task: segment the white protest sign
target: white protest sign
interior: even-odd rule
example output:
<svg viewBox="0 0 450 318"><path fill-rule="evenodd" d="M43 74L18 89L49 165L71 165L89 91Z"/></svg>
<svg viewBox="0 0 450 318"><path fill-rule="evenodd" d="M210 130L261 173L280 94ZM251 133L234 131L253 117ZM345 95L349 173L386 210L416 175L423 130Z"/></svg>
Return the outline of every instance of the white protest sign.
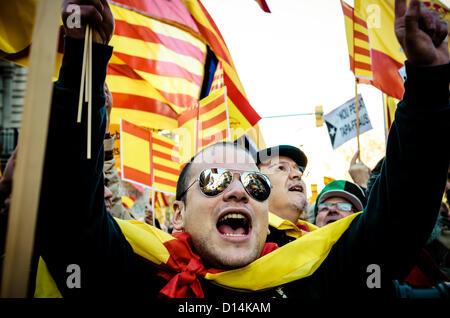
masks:
<svg viewBox="0 0 450 318"><path fill-rule="evenodd" d="M357 127L356 112L355 97L331 112L323 116L325 122L327 127L333 149L335 149L347 141L357 136ZM359 116L360 134L372 129L371 123L365 106L361 95L358 95L359 99Z"/></svg>

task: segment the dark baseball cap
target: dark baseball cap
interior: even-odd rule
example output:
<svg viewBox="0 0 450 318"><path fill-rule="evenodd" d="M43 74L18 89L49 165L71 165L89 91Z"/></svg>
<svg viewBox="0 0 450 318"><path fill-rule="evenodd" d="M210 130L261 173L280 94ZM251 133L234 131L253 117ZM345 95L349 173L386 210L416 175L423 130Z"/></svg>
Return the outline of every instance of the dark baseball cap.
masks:
<svg viewBox="0 0 450 318"><path fill-rule="evenodd" d="M308 161L306 156L303 151L296 147L288 145L277 145L279 146L270 147L259 151L256 155L256 163L258 166L262 163L268 161L273 158L281 156L287 157L291 159L299 166L306 168L307 163Z"/></svg>

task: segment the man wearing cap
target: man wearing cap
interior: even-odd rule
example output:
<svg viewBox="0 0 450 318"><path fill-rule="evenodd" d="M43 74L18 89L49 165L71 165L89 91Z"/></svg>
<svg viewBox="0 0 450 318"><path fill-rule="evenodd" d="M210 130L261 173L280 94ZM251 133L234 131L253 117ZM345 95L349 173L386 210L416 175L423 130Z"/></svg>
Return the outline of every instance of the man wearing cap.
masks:
<svg viewBox="0 0 450 318"><path fill-rule="evenodd" d="M322 227L328 224L332 223L356 212L362 211L366 203L366 199L364 191L361 187L351 182L343 180L337 180L328 184L321 192L317 198L314 210L315 218L315 223L318 227Z"/></svg>
<svg viewBox="0 0 450 318"><path fill-rule="evenodd" d="M307 202L305 184L301 179L307 164L307 158L303 151L296 147L288 145L279 145L262 150L257 153L257 164L260 171L268 176L272 185L272 192L269 198L269 227L270 233L267 238L267 242L274 242L282 246L294 240L311 231L316 229L315 226L300 219L301 214L307 209Z"/></svg>

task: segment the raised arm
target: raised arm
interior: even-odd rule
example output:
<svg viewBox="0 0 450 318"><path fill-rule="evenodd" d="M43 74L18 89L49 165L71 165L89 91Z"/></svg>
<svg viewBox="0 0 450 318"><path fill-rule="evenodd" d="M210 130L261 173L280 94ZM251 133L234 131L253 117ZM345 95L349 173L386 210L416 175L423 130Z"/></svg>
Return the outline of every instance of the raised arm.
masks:
<svg viewBox="0 0 450 318"><path fill-rule="evenodd" d="M103 166L104 158L103 141L105 130L105 103L104 84L107 66L113 48L107 45L114 28L114 21L108 5L106 1L93 1L88 5L86 1L82 1L81 11L82 29L65 27L66 35L63 61L58 80L54 85L40 204L37 232L36 251L45 261L63 296L83 295L87 296L94 295L99 291L110 292L121 286L121 273L127 272L132 264L134 255L115 221L105 209L104 198ZM92 138L91 159L86 158L87 136L87 107L84 105L81 123L77 124L77 116L84 42L84 26L87 20L93 29L92 62ZM70 289L66 284L68 274L67 269L70 264L78 265L81 273L81 288ZM63 22L66 19L67 0L63 8ZM117 277L112 279L115 272Z"/></svg>
<svg viewBox="0 0 450 318"><path fill-rule="evenodd" d="M388 138L385 161L370 193L365 211L351 226L340 242L344 246L349 265L359 278L359 283L365 288L368 266L372 264L380 266L382 278L388 283L390 279L400 279L411 270L416 254L425 243L435 223L441 200L450 159L450 146L448 136L448 126L450 122L449 91L450 64L446 39L447 27L436 15L431 13L417 0L411 0L408 8L405 0L396 0L395 32L407 57L406 66L407 77L403 99L398 105Z"/></svg>

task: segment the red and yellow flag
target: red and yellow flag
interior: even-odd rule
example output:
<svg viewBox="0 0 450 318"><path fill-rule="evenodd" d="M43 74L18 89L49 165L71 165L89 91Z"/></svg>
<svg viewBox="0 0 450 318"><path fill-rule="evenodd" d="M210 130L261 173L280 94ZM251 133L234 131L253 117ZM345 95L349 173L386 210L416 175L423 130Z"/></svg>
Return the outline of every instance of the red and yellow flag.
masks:
<svg viewBox="0 0 450 318"><path fill-rule="evenodd" d="M141 126L159 129L173 129L177 127L177 115L189 106L198 101L202 85L206 52L206 45L199 35L195 23L187 10L180 0L159 2L158 5L152 5L147 1L137 1L122 0L111 2L111 9L115 19L115 30L110 45L115 47L108 69L107 83L113 95L114 105L111 115L111 124L118 124L121 118L131 121Z"/></svg>
<svg viewBox="0 0 450 318"><path fill-rule="evenodd" d="M401 99L404 91L403 80L398 71L403 67L406 58L398 42L394 32L395 0L355 0L354 3L355 12L359 13L363 20L367 22L371 47L371 55L373 79L369 83L381 90L384 93L397 99ZM449 9L439 1L435 0L433 1L422 1L427 7L438 12L444 20L450 21Z"/></svg>
<svg viewBox="0 0 450 318"><path fill-rule="evenodd" d="M180 115L178 121L180 128L176 130L180 137L180 154L181 162L187 162L198 152L210 144L222 141L229 140L230 136L228 113L227 109L226 86L216 90L208 96L200 101L198 105L187 110Z"/></svg>
<svg viewBox="0 0 450 318"><path fill-rule="evenodd" d="M149 130L131 123L125 120L121 120L121 169L122 179L130 182L139 184L145 187L152 187L153 183L153 173L151 167L153 166L152 159L152 134Z"/></svg>
<svg viewBox="0 0 450 318"><path fill-rule="evenodd" d="M199 137L198 142L199 144L198 149L199 151L211 144L218 142L229 140L230 133L229 124L227 104L227 92L226 87L222 87L200 101L199 114Z"/></svg>
<svg viewBox="0 0 450 318"><path fill-rule="evenodd" d="M350 67L356 78L360 78L368 80L372 80L373 78L371 62L371 53L370 40L369 40L367 24L360 14L347 4L341 0L342 9L343 9L349 54L350 62Z"/></svg>
<svg viewBox="0 0 450 318"><path fill-rule="evenodd" d="M239 138L248 130L253 127L256 132L252 131L250 135L260 150L265 147L264 141L260 133L257 124L261 118L253 108L248 101L242 85L238 76L229 51L219 30L210 15L199 0L186 0L186 6L194 19L201 34L205 39L220 62L222 63L224 75L224 84L227 88L227 103L231 130L233 135L237 136L231 140Z"/></svg>
<svg viewBox="0 0 450 318"><path fill-rule="evenodd" d="M170 194L175 194L176 190L176 185L179 173L179 160L178 147L175 142L169 138L156 134L145 128L141 127L122 119L121 122L121 163L122 179L151 189L156 190Z"/></svg>
<svg viewBox="0 0 450 318"><path fill-rule="evenodd" d="M125 208L130 209L132 208L136 200L137 199L131 196L121 196L122 204Z"/></svg>
<svg viewBox="0 0 450 318"><path fill-rule="evenodd" d="M217 90L223 87L224 87L223 73L223 69L222 62L218 61L218 63L216 69L211 86L210 90L208 95Z"/></svg>
<svg viewBox="0 0 450 318"><path fill-rule="evenodd" d="M154 183L152 188L165 193L174 195L176 192L176 185L180 171L179 150L178 146L176 142L167 137L152 133L152 156L154 179Z"/></svg>

